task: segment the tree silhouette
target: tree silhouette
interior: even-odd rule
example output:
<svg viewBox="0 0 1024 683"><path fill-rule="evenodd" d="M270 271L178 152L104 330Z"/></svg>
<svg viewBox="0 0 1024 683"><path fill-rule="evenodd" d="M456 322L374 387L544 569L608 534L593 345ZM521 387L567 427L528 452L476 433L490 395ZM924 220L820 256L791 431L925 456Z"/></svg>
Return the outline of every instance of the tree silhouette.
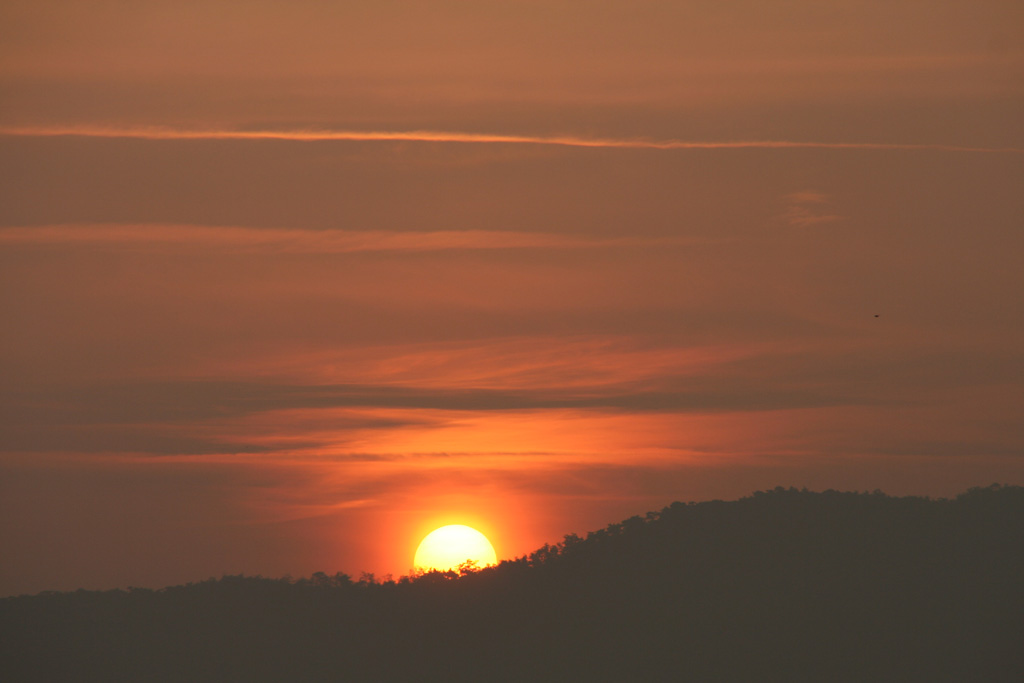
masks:
<svg viewBox="0 0 1024 683"><path fill-rule="evenodd" d="M24 681L537 680L848 681L1020 681L1024 670L1024 487L995 486L971 489L952 500L778 488L732 502L678 503L583 535L567 534L561 542L488 568L465 562L455 570L416 572L398 579L319 573L297 580L234 575L170 588L41 594L0 600L0 681Z"/></svg>

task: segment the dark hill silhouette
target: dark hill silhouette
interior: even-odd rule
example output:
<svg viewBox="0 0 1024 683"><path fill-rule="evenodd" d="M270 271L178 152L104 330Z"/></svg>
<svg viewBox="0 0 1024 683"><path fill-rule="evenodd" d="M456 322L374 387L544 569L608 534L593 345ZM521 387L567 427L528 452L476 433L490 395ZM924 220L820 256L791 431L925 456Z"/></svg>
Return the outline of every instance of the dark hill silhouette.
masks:
<svg viewBox="0 0 1024 683"><path fill-rule="evenodd" d="M299 580L235 576L158 590L51 593L0 600L0 679L7 681L903 681L1024 681L1024 487L975 488L953 500L776 488L733 502L681 503L554 545L492 568L387 581L322 574Z"/></svg>

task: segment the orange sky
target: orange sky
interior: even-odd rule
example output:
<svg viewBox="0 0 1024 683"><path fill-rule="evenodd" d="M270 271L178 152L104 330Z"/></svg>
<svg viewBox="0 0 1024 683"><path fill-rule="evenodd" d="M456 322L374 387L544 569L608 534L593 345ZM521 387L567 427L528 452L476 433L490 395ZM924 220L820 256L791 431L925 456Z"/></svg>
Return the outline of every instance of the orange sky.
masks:
<svg viewBox="0 0 1024 683"><path fill-rule="evenodd" d="M503 558L681 500L735 498L776 484L947 496L976 485L1024 482L1024 277L1018 263L1024 250L1024 7L1011 1L777 2L316 2L150 2L13 0L0 7L0 536L0 595L54 589L160 586L229 573L408 572L419 538L440 524L465 523L485 531Z"/></svg>

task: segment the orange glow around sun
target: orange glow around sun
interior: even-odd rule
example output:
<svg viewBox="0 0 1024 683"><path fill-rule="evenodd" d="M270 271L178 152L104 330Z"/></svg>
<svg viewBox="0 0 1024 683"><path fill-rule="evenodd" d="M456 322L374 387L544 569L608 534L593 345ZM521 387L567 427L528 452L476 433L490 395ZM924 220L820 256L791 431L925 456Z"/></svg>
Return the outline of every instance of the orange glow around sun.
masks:
<svg viewBox="0 0 1024 683"><path fill-rule="evenodd" d="M437 529L426 536L419 545L415 555L414 564L417 569L446 571L450 569L456 569L462 564L468 561L474 562L479 567L497 564L497 556L491 543L481 532L464 525L449 525Z"/></svg>

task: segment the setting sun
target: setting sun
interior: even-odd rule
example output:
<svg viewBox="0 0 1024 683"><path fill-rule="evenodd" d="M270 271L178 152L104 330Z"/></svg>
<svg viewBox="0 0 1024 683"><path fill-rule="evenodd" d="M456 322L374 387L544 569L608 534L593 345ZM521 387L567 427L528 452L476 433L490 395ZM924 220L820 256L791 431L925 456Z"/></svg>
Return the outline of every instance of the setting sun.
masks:
<svg viewBox="0 0 1024 683"><path fill-rule="evenodd" d="M446 571L455 568L468 561L472 561L479 567L497 564L497 556L491 543L481 532L464 525L449 525L437 529L426 536L419 545L415 555L414 564L417 569Z"/></svg>

